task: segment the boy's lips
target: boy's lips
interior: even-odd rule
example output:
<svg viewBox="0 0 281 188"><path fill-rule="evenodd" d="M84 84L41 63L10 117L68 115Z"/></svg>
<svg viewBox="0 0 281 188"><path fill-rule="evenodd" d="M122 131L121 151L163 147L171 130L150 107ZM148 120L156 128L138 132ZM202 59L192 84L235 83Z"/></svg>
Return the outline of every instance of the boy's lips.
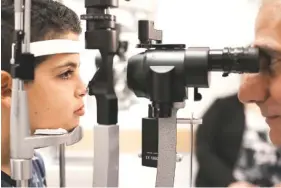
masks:
<svg viewBox="0 0 281 188"><path fill-rule="evenodd" d="M83 104L79 109L77 109L74 113L79 116L83 116L85 113L85 109Z"/></svg>

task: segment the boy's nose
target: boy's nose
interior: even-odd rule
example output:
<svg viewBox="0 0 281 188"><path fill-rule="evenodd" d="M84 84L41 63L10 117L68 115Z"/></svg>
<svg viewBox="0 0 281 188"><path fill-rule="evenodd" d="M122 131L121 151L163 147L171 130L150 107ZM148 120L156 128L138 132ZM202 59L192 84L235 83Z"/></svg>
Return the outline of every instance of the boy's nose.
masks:
<svg viewBox="0 0 281 188"><path fill-rule="evenodd" d="M78 97L84 97L86 95L87 91L86 85L84 84L81 78L79 78L78 85L77 90L76 88L75 96Z"/></svg>

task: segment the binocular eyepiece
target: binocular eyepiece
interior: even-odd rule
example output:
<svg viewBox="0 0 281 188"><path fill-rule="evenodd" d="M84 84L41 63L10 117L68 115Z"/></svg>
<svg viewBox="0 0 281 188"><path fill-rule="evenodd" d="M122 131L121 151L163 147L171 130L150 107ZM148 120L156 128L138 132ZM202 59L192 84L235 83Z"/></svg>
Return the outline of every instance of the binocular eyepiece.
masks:
<svg viewBox="0 0 281 188"><path fill-rule="evenodd" d="M250 47L248 48L234 48L212 49L205 47L190 47L186 49L184 44L162 44L162 31L154 29L154 22L146 20L140 20L138 29L139 41L138 47L143 48L147 50L132 57L128 60L127 73L127 83L129 88L135 93L137 97L142 97L147 98L152 102L151 111L154 117L170 117L173 103L184 101L187 97L187 92L186 87L195 87L195 100L201 100L202 96L198 92L198 88L205 88L209 87L208 76L209 71L218 71L223 72L223 77L227 76L231 73L253 73L259 71L259 62L260 54L259 49Z"/></svg>
<svg viewBox="0 0 281 188"><path fill-rule="evenodd" d="M223 76L228 76L229 73L253 73L259 71L259 50L256 48L226 48L214 50L206 47L191 47L186 49L178 49L174 48L170 49L165 48L148 50L134 56L129 59L128 64L127 80L129 88L133 90L138 97L143 97L150 98L149 93L149 86L152 81L152 72L156 72L162 76L166 73L172 71L174 76L172 88L177 86L186 87L208 87L208 71L218 71L223 72Z"/></svg>
<svg viewBox="0 0 281 188"><path fill-rule="evenodd" d="M186 97L186 87L193 87L196 89L209 86L208 79L208 75L209 71L218 71L223 72L223 76L228 76L229 73L251 73L259 71L259 58L260 56L259 49L250 47L248 48L234 48L212 49L205 47L190 47L186 49L184 44L162 44L162 31L154 29L154 22L146 20L139 20L138 36L140 43L137 47L146 49L147 50L130 58L128 62L127 73L127 83L129 88L134 91L137 97L144 97L150 99L152 102L161 106L171 106L171 103L176 102L182 102Z"/></svg>

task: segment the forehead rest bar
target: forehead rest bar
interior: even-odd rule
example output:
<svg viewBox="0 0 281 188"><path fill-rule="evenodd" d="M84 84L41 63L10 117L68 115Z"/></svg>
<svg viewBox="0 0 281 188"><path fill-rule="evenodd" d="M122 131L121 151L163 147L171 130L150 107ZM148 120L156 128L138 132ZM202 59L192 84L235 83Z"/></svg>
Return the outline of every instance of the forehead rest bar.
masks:
<svg viewBox="0 0 281 188"><path fill-rule="evenodd" d="M67 53L80 53L84 48L83 43L82 45L81 41L77 41L61 39L58 39L54 40L49 40L33 42L30 43L30 53L34 54L35 57L43 56L48 55L60 54ZM25 44L23 44L23 49L25 46Z"/></svg>

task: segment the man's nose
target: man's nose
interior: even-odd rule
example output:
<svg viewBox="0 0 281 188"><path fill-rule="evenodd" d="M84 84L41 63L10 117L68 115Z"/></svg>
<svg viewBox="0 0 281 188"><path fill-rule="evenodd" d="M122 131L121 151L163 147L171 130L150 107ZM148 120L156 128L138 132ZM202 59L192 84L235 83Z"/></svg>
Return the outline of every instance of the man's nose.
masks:
<svg viewBox="0 0 281 188"><path fill-rule="evenodd" d="M259 73L257 74L247 74L243 75L242 84L241 82L240 88L238 94L239 100L243 103L257 103L265 101L267 97L268 89L268 85L267 80L264 76Z"/></svg>

